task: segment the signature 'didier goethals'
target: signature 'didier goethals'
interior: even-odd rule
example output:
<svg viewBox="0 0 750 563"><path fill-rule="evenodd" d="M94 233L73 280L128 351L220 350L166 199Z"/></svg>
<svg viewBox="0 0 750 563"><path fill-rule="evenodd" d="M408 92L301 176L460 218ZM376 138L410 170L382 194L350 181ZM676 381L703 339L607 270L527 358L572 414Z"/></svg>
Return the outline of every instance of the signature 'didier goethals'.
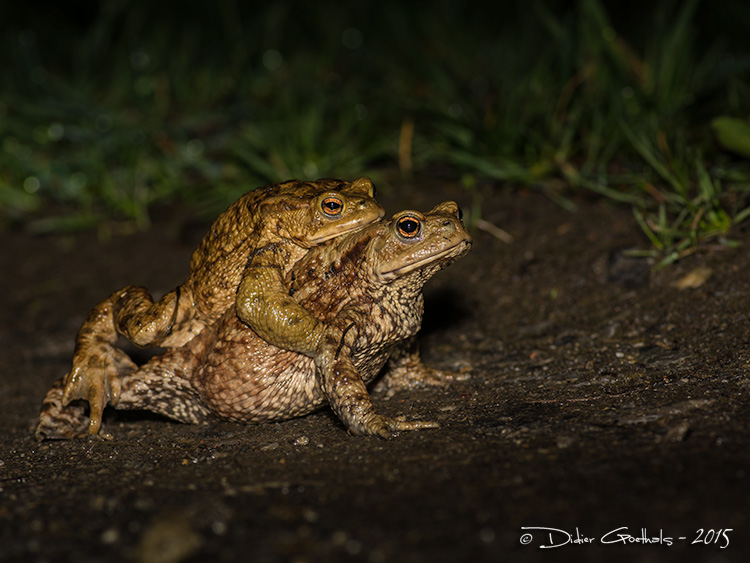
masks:
<svg viewBox="0 0 750 563"><path fill-rule="evenodd" d="M630 530L626 525L608 531L598 536L584 535L576 526L575 531L567 531L562 529L549 527L522 527L520 541L522 545L546 549L556 548L568 545L659 545L667 547L681 543L691 545L713 546L722 549L729 548L731 528L711 529L699 528L690 535L671 536L666 534L661 528L657 533L650 532L644 527L635 532Z"/></svg>

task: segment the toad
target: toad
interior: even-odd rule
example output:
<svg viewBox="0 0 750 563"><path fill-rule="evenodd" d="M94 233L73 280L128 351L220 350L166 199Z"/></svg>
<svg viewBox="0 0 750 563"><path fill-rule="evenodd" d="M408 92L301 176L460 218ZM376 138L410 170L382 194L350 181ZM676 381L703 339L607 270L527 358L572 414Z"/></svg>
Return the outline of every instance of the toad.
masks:
<svg viewBox="0 0 750 563"><path fill-rule="evenodd" d="M311 355L327 328L291 298L283 283L284 276L309 249L333 238L353 231L382 218L385 210L374 201L374 186L367 177L350 182L323 178L311 183L295 180L255 189L241 197L216 219L192 256L189 275L181 285L155 302L148 289L140 286L128 286L112 294L93 309L77 334L72 368L66 378L63 399L65 404L76 399L86 399L90 406L90 434L100 430L102 411L106 403L118 403L121 383L118 374L136 368L129 357L115 346L119 333L139 346L181 347L222 316L233 304L236 315L262 338L285 349ZM289 326L304 326L305 330L289 331Z"/></svg>
<svg viewBox="0 0 750 563"><path fill-rule="evenodd" d="M139 369L124 374L118 409L146 409L185 423L200 423L215 418L241 422L258 422L288 419L306 414L328 404L351 434L390 437L399 431L435 427L434 422L401 420L376 413L366 387L386 365L384 386L403 386L449 380L451 375L427 368L420 359L414 340L423 316L422 287L431 276L470 250L471 238L462 225L460 210L454 202L444 202L425 214L408 210L310 250L284 277L288 293L319 321L337 329L325 333L312 357L272 346L240 321L232 308L216 323L183 346L151 359ZM85 410L78 404L62 407L60 381L49 392L43 405L36 433L37 439L71 437L86 432Z"/></svg>

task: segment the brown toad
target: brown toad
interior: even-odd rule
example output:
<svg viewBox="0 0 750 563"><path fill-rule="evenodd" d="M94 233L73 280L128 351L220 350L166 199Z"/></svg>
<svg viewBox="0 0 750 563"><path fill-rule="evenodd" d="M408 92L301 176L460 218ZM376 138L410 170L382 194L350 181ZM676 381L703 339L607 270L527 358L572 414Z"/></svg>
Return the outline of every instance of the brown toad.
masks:
<svg viewBox="0 0 750 563"><path fill-rule="evenodd" d="M239 321L231 308L221 320L184 346L169 351L123 377L122 391L117 409L148 409L182 422L197 423L215 417L241 422L281 420L304 415L328 403L351 433L389 437L397 431L437 426L431 422L399 420L376 414L366 387L388 362L385 378L392 385L428 382L451 377L423 366L413 339L421 325L423 310L422 286L432 275L468 251L472 240L460 221L460 211L454 202L444 202L426 214L408 210L311 250L287 273L286 284L296 300L319 320L338 329L326 332L313 358L271 346ZM71 437L85 431L84 408L78 404L62 408L59 382L50 390L44 402L36 435L38 439Z"/></svg>
<svg viewBox="0 0 750 563"><path fill-rule="evenodd" d="M255 189L241 197L216 220L192 256L189 275L182 285L171 291L155 302L147 289L139 286L128 286L114 293L91 311L77 335L72 368L65 381L64 404L76 399L86 399L90 406L90 433L97 433L100 427L102 411L108 402L116 405L120 394L119 372L135 368L128 356L114 346L120 333L139 346L180 347L220 317L237 299L238 288L242 297L236 304L236 315L264 339L286 349L311 355L327 328L292 300L283 284L285 274L310 248L382 218L384 211L374 200L374 187L367 177L350 183L334 179L321 179L314 182L290 181ZM305 330L289 331L290 326L304 326Z"/></svg>

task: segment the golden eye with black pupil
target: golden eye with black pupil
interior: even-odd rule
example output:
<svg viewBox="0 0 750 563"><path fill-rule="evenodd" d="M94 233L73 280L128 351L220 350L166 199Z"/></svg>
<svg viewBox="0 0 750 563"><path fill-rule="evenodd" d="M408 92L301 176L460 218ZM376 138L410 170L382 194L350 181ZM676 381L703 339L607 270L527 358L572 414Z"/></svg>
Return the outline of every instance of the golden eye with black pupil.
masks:
<svg viewBox="0 0 750 563"><path fill-rule="evenodd" d="M321 208L323 212L327 215L331 216L335 216L341 214L344 206L343 202L341 199L334 197L326 197L321 203Z"/></svg>
<svg viewBox="0 0 750 563"><path fill-rule="evenodd" d="M420 221L412 217L405 217L400 219L397 223L398 232L402 236L406 238L413 238L419 234L421 226Z"/></svg>

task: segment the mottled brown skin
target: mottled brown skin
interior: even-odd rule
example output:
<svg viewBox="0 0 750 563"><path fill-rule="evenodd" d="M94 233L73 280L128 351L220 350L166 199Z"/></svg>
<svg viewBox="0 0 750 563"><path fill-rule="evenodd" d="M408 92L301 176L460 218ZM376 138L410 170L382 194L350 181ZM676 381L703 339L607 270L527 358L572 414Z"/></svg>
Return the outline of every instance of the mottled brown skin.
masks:
<svg viewBox="0 0 750 563"><path fill-rule="evenodd" d="M273 347L245 326L230 309L218 323L184 346L153 359L139 369L124 376L119 408L150 410L183 422L198 423L213 417L242 422L281 420L304 415L328 403L352 434L388 437L399 431L437 426L432 422L395 420L375 413L366 387L388 362L385 377L388 385L407 386L438 381L447 376L424 367L414 344L414 337L421 325L423 310L422 288L427 279L468 251L472 240L460 222L460 211L454 202L444 202L426 214L407 211L312 250L285 276L289 292L320 321L332 327L321 340L314 358ZM78 406L61 407L59 384L47 394L37 430L37 438L73 437L82 431L83 408Z"/></svg>
<svg viewBox="0 0 750 563"><path fill-rule="evenodd" d="M266 340L286 349L312 354L326 328L289 297L283 281L286 272L312 247L380 219L385 211L374 200L374 187L368 178L361 178L351 183L333 179L321 179L314 182L291 181L259 188L246 194L228 208L214 223L192 256L189 275L183 284L155 302L147 289L139 286L128 286L114 293L91 311L77 336L72 368L66 379L63 400L65 404L75 399L86 399L90 405L90 432L96 434L100 430L102 410L108 403L117 404L121 390L120 373L135 368L128 356L114 346L120 333L139 346L181 347L220 317L237 300L236 315ZM288 325L306 326L305 332L289 333Z"/></svg>

